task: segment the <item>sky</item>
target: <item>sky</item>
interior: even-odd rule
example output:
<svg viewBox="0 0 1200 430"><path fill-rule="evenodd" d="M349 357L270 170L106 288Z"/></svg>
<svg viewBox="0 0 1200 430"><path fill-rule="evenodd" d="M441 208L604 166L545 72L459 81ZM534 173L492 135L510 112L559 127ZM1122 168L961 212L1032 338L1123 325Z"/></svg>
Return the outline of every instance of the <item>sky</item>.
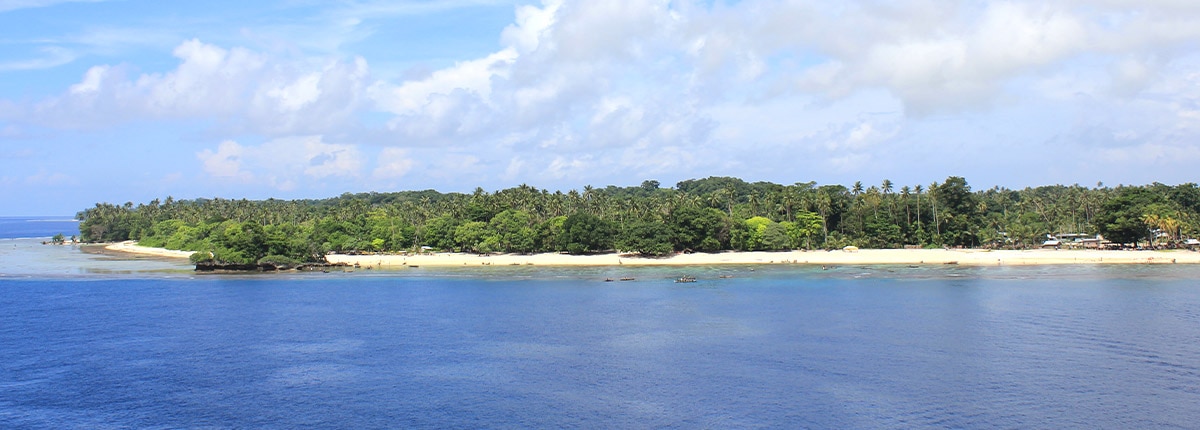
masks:
<svg viewBox="0 0 1200 430"><path fill-rule="evenodd" d="M1192 0L714 0L439 0L291 0L174 2L131 0L0 0L0 216L73 214L98 202L147 202L155 198L322 198L357 192L436 189L445 192L493 191L523 184L562 192L586 186L635 186L648 179L670 186L681 180L717 176L786 183L917 185L963 175L974 189L1062 184L1174 184L1200 181L1200 2Z"/></svg>

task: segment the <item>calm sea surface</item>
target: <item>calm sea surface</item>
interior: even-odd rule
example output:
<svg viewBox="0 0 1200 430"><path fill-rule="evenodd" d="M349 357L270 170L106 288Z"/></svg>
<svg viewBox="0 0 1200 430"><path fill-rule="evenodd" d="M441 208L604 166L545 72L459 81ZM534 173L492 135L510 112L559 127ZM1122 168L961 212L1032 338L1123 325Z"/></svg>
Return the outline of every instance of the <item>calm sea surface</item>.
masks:
<svg viewBox="0 0 1200 430"><path fill-rule="evenodd" d="M0 217L0 239L27 238L49 238L57 234L62 234L66 238L79 234L79 223L69 216L47 216L45 217Z"/></svg>
<svg viewBox="0 0 1200 430"><path fill-rule="evenodd" d="M994 268L841 266L830 270L800 266L567 269L520 267L245 276L195 275L176 262L123 261L30 240L2 240L0 278L0 428L759 428L1197 428L1200 424L1200 282L1200 268L1180 266ZM680 285L671 280L686 273L700 280ZM604 277L635 276L635 281L606 283Z"/></svg>

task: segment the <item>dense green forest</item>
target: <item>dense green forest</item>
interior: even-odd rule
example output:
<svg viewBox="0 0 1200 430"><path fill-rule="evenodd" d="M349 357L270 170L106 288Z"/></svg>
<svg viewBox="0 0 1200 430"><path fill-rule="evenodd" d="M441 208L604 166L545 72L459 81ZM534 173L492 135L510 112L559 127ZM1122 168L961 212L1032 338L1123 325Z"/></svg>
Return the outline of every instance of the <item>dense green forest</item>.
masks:
<svg viewBox="0 0 1200 430"><path fill-rule="evenodd" d="M486 253L565 252L579 254L617 250L657 256L682 251L832 249L852 245L865 248L930 247L954 246L1002 248L1039 247L1050 234L1101 234L1107 241L1134 246L1173 246L1197 233L1200 210L1200 189L1196 184L1094 187L1056 185L1012 190L998 187L974 192L963 177L950 177L939 183L897 186L888 180L873 186L818 185L812 182L787 185L719 177L681 181L673 188L662 188L657 181L644 181L640 186L595 188L553 192L523 185L490 193L480 188L470 194L427 191L351 194L323 200L245 200L211 199L153 201L140 205L102 203L79 213L81 239L87 242L137 240L142 245L194 251L193 261L245 264L260 262L320 262L327 253L452 251Z"/></svg>

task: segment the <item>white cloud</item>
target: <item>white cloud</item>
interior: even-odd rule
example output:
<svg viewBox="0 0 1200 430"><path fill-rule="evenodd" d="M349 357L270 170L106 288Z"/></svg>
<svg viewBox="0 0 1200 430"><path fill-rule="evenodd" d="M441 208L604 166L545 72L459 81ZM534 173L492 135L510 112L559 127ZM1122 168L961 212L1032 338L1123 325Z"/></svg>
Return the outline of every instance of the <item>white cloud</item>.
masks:
<svg viewBox="0 0 1200 430"><path fill-rule="evenodd" d="M504 74L508 65L517 57L515 51L503 50L482 59L458 63L452 67L436 71L428 78L418 81L408 81L397 87L386 84L378 84L372 89L380 107L397 115L412 114L428 108L437 109L435 97L449 95L457 91L461 91L475 95L484 100L490 95L492 77Z"/></svg>
<svg viewBox="0 0 1200 430"><path fill-rule="evenodd" d="M352 178L360 176L365 159L355 145L325 143L321 136L302 136L275 139L256 146L246 146L233 141L223 141L216 150L206 149L196 154L207 174L216 178L248 183L261 183L283 190L288 190L305 181L317 181L332 177Z"/></svg>
<svg viewBox="0 0 1200 430"><path fill-rule="evenodd" d="M369 73L366 61L360 58L347 61L302 58L282 60L241 48L223 48L193 39L179 44L172 53L180 62L176 68L165 73L151 73L128 77L129 66L94 65L64 95L39 102L24 116L26 121L65 128L94 127L142 119L215 119L229 129L249 131L267 135L339 132L355 126L355 117L362 109Z"/></svg>
<svg viewBox="0 0 1200 430"><path fill-rule="evenodd" d="M525 167L526 163L521 157L513 157L510 161L504 172L501 176L503 179L511 181L520 177Z"/></svg>
<svg viewBox="0 0 1200 430"><path fill-rule="evenodd" d="M489 2L359 2L322 9L339 11L311 20L329 26L330 42L297 42L301 49L254 49L189 39L174 48L177 65L162 73L139 73L132 64L96 65L58 97L0 112L6 122L64 127L103 126L116 121L176 119L216 124L207 132L266 140L261 146L221 146L201 152L207 171L215 176L295 187L319 178L473 177L473 184L495 179L618 180L651 172L706 175L727 169L782 176L832 165L849 172L870 172L922 161L934 171L956 167L956 154L930 160L931 148L990 154L1002 151L992 146L1017 136L1034 141L1084 141L1083 136L1136 136L1141 143L1169 148L1146 152L1186 156L1200 135L1195 75L1200 39L1200 6L1185 0L1109 0L948 2L936 0L818 2L758 0L729 2L646 0L544 0L541 4L516 6L514 21L495 37L499 45L482 55L446 54L454 64L407 79L384 81L375 76L402 76L396 69L373 75L367 58L331 54L368 39L385 22L373 16L421 15L442 7L468 7ZM322 136L380 147L378 161L366 170L357 146L327 147L322 138L289 138L280 136ZM1052 117L1032 127L1013 119ZM262 151L290 147L267 162ZM1113 148L1130 148L1136 143L1109 139ZM371 65L387 67L389 58L370 57ZM1111 125L1111 130L1089 132L1097 123Z"/></svg>
<svg viewBox="0 0 1200 430"><path fill-rule="evenodd" d="M560 156L553 159L550 163L546 173L552 177L561 179L568 176L577 177L583 172L587 171L592 164L590 156L584 156L569 159Z"/></svg>
<svg viewBox="0 0 1200 430"><path fill-rule="evenodd" d="M72 62L76 59L76 54L68 49L54 46L40 48L42 56L38 58L14 61L0 62L0 72L24 70L33 70L46 69L55 67Z"/></svg>
<svg viewBox="0 0 1200 430"><path fill-rule="evenodd" d="M77 185L78 181L73 177L65 173L58 171L48 171L42 170L35 174L25 178L25 183L29 185L40 186L52 186Z"/></svg>
<svg viewBox="0 0 1200 430"><path fill-rule="evenodd" d="M376 159L377 166L372 175L375 179L397 179L405 176L411 171L415 163L409 155L407 150L399 148L383 148Z"/></svg>
<svg viewBox="0 0 1200 430"><path fill-rule="evenodd" d="M23 9L47 7L67 3L94 3L106 1L107 0L0 0L0 13L10 11Z"/></svg>
<svg viewBox="0 0 1200 430"><path fill-rule="evenodd" d="M433 162L429 171L428 175L436 179L449 181L470 176L479 177L477 172L484 172L488 170L479 157L472 155L456 153L449 153L441 156Z"/></svg>
<svg viewBox="0 0 1200 430"><path fill-rule="evenodd" d="M276 100L278 105L281 110L288 111L296 111L317 100L321 93L319 86L321 76L316 73L311 73L301 77L294 82L290 82L267 91L266 96Z"/></svg>
<svg viewBox="0 0 1200 430"><path fill-rule="evenodd" d="M198 158L202 161L204 171L214 177L226 179L238 179L245 181L253 180L253 175L242 170L242 157L246 149L235 141L225 141L219 144L216 151L206 149L197 154Z"/></svg>
<svg viewBox="0 0 1200 430"><path fill-rule="evenodd" d="M538 48L544 33L555 24L557 10L562 6L562 0L546 0L542 8L526 5L517 8L515 23L505 28L501 35L501 39L505 45L515 49L523 55L534 51Z"/></svg>

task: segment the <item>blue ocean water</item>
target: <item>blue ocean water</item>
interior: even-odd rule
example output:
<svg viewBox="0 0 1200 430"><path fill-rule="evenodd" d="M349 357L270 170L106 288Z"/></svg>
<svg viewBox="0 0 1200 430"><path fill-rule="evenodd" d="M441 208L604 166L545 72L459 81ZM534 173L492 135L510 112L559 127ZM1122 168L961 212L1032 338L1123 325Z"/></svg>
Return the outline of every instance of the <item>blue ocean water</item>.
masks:
<svg viewBox="0 0 1200 430"><path fill-rule="evenodd" d="M1200 419L1200 296L1197 269L1185 266L953 268L838 267L832 270L783 265L755 267L637 268L512 268L243 276L200 276L184 272L0 278L0 427L7 428L826 428L1195 428ZM681 285L670 280L685 270L700 281ZM606 283L604 277L633 275L637 281Z"/></svg>
<svg viewBox="0 0 1200 430"><path fill-rule="evenodd" d="M46 216L42 217L0 217L0 239L27 238L49 238L57 234L62 234L66 238L79 235L79 222L74 220L69 216Z"/></svg>
<svg viewBox="0 0 1200 430"><path fill-rule="evenodd" d="M87 246L44 245L41 239L59 232L51 218L2 219L0 229L0 238L0 429L242 428L1197 428L1200 412L1200 268L1189 266L1045 266L1039 267L847 266L824 269L799 265L679 267L413 269L324 274L197 275L182 261L112 257ZM697 283L673 283L681 274L698 277ZM631 282L602 282L629 275Z"/></svg>

